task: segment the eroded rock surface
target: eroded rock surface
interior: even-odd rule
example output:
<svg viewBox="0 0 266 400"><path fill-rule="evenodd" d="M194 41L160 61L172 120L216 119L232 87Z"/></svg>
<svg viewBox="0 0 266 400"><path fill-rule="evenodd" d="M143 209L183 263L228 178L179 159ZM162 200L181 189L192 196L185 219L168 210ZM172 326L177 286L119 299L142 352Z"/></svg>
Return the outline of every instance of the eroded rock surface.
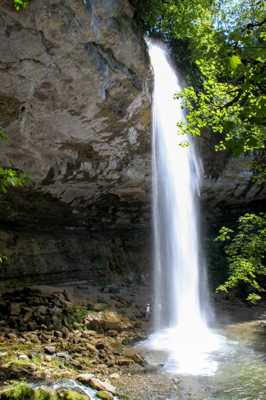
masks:
<svg viewBox="0 0 266 400"><path fill-rule="evenodd" d="M241 155L238 157L232 155L229 151L219 152L214 151L214 147L219 138L205 132L200 139L198 149L200 153L202 162L202 176L203 174L202 185L201 198L203 213L208 216L209 222L220 225L225 224L231 219L233 220L247 211L261 211L265 209L266 187L265 183L257 183L254 177L254 171L252 168L254 161L258 159L258 154Z"/></svg>
<svg viewBox="0 0 266 400"><path fill-rule="evenodd" d="M89 0L85 1L75 0L34 0L25 11L18 13L12 9L10 1L2 1L0 7L0 82L0 125L8 134L9 140L0 143L0 153L1 163L23 170L30 176L35 191L48 194L48 203L53 207L55 199L83 224L89 219L122 224L132 223L141 224L146 215L141 206L145 204L150 172L150 93L149 88L150 72L143 38L134 20L134 9L127 0ZM27 212L21 205L7 217L12 220L25 219ZM21 195L27 204L29 192Z"/></svg>

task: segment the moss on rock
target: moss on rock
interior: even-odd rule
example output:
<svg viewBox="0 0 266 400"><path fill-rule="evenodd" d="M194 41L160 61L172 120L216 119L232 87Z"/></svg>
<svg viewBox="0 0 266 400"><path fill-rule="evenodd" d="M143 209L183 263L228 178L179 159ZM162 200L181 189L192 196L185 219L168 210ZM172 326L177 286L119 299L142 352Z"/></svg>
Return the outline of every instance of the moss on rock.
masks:
<svg viewBox="0 0 266 400"><path fill-rule="evenodd" d="M12 122L17 119L19 112L20 107L20 103L17 98L0 94L0 125L1 127L5 127L7 126Z"/></svg>
<svg viewBox="0 0 266 400"><path fill-rule="evenodd" d="M39 387L41 388L32 388L29 384L22 382L6 388L0 391L0 400L88 400L88 397L80 393L73 390L67 389L62 389L57 392L54 390L47 388Z"/></svg>

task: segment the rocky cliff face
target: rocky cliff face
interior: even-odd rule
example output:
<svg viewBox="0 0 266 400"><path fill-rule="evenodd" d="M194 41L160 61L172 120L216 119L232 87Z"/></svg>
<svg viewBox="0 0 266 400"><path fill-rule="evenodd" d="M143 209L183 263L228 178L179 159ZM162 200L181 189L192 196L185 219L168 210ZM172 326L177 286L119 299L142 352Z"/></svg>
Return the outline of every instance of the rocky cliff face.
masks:
<svg viewBox="0 0 266 400"><path fill-rule="evenodd" d="M210 222L219 225L227 223L227 220L233 219L247 211L261 211L265 208L266 188L266 184L257 184L253 177L252 164L256 158L256 154L250 155L242 155L238 157L234 157L228 152L214 152L214 146L216 138L209 135L203 135L200 140L199 146L203 167L202 193L201 196L203 210Z"/></svg>
<svg viewBox="0 0 266 400"><path fill-rule="evenodd" d="M90 221L117 224L143 224L146 200L150 172L150 94L149 87L150 75L148 61L143 38L134 21L134 10L127 0L83 0L34 0L24 12L15 13L8 0L0 4L0 125L8 134L9 140L0 143L0 163L26 172L31 178L32 188L13 194L17 199L10 208L10 199L2 201L2 220L32 222L32 218L37 222L74 223L90 225ZM9 216L3 211L9 202Z"/></svg>
<svg viewBox="0 0 266 400"><path fill-rule="evenodd" d="M0 254L8 255L9 265L0 268L0 279L23 277L50 281L52 277L94 276L100 262L100 272L108 277L113 270L119 275L134 270L140 273L147 271L150 263L150 183L151 179L150 150L151 92L152 80L143 36L134 19L134 9L128 0L33 0L25 11L17 13L11 6L11 0L3 0L0 5L0 127L8 133L8 140L0 142L0 159L2 165L14 167L27 173L32 181L28 187L14 190L0 196L0 222L7 229L0 234ZM225 155L218 155L209 150L210 141L202 138L200 146L204 167L202 199L210 219L223 221L227 211L266 198L266 191L252 183L248 159L237 160ZM72 227L88 229L79 233Z"/></svg>

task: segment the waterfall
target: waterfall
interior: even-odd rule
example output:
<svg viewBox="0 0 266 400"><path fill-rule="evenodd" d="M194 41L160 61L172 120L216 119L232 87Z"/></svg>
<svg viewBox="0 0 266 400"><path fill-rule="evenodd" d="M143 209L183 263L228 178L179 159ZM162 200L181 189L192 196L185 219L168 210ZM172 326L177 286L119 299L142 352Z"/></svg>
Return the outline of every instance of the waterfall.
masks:
<svg viewBox="0 0 266 400"><path fill-rule="evenodd" d="M170 63L167 47L158 41L148 40L149 53L154 74L153 113L153 221L154 243L154 302L153 306L154 326L154 331L148 342L149 346L154 349L169 351L169 356L166 367L169 371L196 374L205 372L210 374L216 367L216 363L210 361L209 354L218 348L219 337L209 330L207 323L206 314L208 299L207 286L200 281L204 280L203 261L200 252L198 221L199 217L198 202L201 176L200 160L194 149L192 141L188 138L178 134L177 122L182 122L185 118L180 101L174 98L175 94L181 90L178 74ZM184 140L189 141L190 145L186 147L180 145ZM204 288L206 293L200 293L200 288Z"/></svg>

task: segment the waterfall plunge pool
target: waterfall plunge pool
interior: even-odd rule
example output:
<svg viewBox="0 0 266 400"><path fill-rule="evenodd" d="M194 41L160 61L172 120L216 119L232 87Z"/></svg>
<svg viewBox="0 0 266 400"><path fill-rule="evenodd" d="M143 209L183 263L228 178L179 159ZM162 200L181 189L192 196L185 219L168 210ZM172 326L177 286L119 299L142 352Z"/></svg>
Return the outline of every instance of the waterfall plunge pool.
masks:
<svg viewBox="0 0 266 400"><path fill-rule="evenodd" d="M211 374L206 374L204 370L194 375L178 372L175 364L174 371L169 371L165 366L169 360L169 353L165 350L155 350L143 348L143 353L148 363L145 372L137 372L122 376L118 386L122 392L128 394L131 400L143 399L148 400L265 400L266 396L266 320L235 323L221 327L219 331L226 340L225 348L210 354L210 361L215 363L215 371Z"/></svg>
<svg viewBox="0 0 266 400"><path fill-rule="evenodd" d="M208 326L210 310L209 299L202 248L200 238L200 228L199 203L201 176L201 162L192 142L189 138L184 139L191 143L188 147L180 146L184 140L178 133L177 124L185 121L185 115L180 103L173 96L181 90L178 74L171 64L166 46L158 41L148 40L149 53L154 74L153 109L153 144L152 148L153 190L154 280L153 333L145 342L140 344L150 367L143 375L134 375L122 380L131 396L136 393L136 399L197 400L264 400L266 396L266 374L265 351L254 346L254 337L260 334L260 325L254 325L251 343L243 341L248 325L242 324L236 333L233 325L217 332Z"/></svg>

